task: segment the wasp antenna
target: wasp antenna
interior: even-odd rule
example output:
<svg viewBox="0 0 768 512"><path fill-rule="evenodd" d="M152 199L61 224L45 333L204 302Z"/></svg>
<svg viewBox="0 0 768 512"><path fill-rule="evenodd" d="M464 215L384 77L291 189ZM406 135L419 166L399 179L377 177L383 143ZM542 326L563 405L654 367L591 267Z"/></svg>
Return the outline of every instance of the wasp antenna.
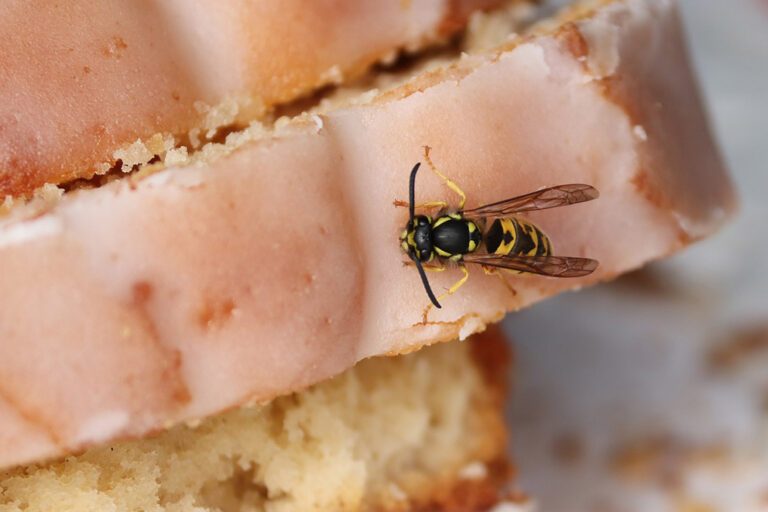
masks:
<svg viewBox="0 0 768 512"><path fill-rule="evenodd" d="M410 175L409 186L409 212L410 218L409 220L412 225L415 215L415 185L416 175L420 166L421 162L417 162L413 168Z"/></svg>
<svg viewBox="0 0 768 512"><path fill-rule="evenodd" d="M434 294L429 283L428 278L421 262L416 256L413 250L409 251L409 256L415 264L417 268L422 281L422 283L429 298L433 305L439 309L441 308L441 306Z"/></svg>

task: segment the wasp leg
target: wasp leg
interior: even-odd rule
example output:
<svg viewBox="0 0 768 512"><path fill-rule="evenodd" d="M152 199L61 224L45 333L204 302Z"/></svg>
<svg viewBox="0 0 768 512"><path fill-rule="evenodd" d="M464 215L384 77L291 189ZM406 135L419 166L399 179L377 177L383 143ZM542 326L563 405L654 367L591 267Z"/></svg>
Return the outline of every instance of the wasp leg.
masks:
<svg viewBox="0 0 768 512"><path fill-rule="evenodd" d="M459 195L461 199L458 206L459 211L463 209L466 201L466 195L462 189L454 182L437 170L429 155L431 148L428 146L424 146L424 157L431 170L442 180L444 184L458 195Z"/></svg>
<svg viewBox="0 0 768 512"><path fill-rule="evenodd" d="M465 284L468 279L469 275L469 271L464 265L460 265L459 267L464 275L444 293L439 296L438 301L447 297L455 293L459 288Z"/></svg>
<svg viewBox="0 0 768 512"><path fill-rule="evenodd" d="M416 209L425 209L446 208L449 206L447 202L443 201L431 201L433 202L422 203L415 206ZM392 204L396 207L402 207L406 208L409 206L408 202L400 200L394 200Z"/></svg>
<svg viewBox="0 0 768 512"><path fill-rule="evenodd" d="M446 208L449 206L447 202L443 201L433 201L430 202L419 204L414 207L417 209L425 209Z"/></svg>
<svg viewBox="0 0 768 512"><path fill-rule="evenodd" d="M443 265L429 265L423 264L422 267L426 272L443 272L448 268ZM411 261L403 261L403 265L407 267L414 266L416 265Z"/></svg>
<svg viewBox="0 0 768 512"><path fill-rule="evenodd" d="M445 298L453 294L465 284L468 279L469 273L468 269L465 266L461 265L458 267L463 271L463 276L455 283L444 293L438 297L438 302L440 302ZM429 313L434 306L430 303L424 310L422 314L422 323L427 325L428 317ZM445 267L442 267L441 271L445 269Z"/></svg>
<svg viewBox="0 0 768 512"><path fill-rule="evenodd" d="M504 285L507 289L513 296L517 296L517 292L514 288L509 282L504 274L497 268L493 268L485 266L482 266L483 270L486 275L494 275L498 276Z"/></svg>

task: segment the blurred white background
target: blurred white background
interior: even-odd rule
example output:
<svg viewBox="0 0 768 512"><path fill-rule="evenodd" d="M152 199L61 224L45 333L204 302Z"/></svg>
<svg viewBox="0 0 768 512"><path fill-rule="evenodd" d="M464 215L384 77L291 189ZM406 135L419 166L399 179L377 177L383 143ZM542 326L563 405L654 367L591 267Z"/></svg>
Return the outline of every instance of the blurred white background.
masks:
<svg viewBox="0 0 768 512"><path fill-rule="evenodd" d="M716 131L743 203L738 217L723 232L676 257L616 283L557 298L509 317L504 325L514 342L518 359L511 412L514 453L521 471L522 487L536 497L540 512L768 511L768 0L680 0L692 53Z"/></svg>

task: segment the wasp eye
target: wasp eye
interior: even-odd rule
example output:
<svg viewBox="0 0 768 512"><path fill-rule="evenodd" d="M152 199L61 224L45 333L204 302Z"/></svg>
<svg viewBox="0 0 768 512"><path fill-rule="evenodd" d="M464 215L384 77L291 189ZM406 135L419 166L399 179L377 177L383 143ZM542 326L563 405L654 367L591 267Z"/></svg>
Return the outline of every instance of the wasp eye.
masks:
<svg viewBox="0 0 768 512"><path fill-rule="evenodd" d="M430 220L428 216L420 215L414 219L414 227L417 226L425 226L430 224Z"/></svg>

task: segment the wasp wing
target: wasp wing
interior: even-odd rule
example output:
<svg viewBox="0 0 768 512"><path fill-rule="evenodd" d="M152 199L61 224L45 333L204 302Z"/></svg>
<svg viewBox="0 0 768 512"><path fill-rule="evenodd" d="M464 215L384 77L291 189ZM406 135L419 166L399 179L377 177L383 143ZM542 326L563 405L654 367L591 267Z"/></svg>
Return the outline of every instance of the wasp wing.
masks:
<svg viewBox="0 0 768 512"><path fill-rule="evenodd" d="M464 256L463 261L467 263L479 264L485 266L505 269L553 277L580 277L588 275L595 271L598 266L598 262L592 259L575 257L545 256L504 255L488 254L470 254Z"/></svg>
<svg viewBox="0 0 768 512"><path fill-rule="evenodd" d="M567 184L547 188L523 195L497 202L484 205L473 209L465 210L461 213L468 215L486 217L498 217L523 212L553 208L589 201L599 197L599 191L590 185L582 184Z"/></svg>

